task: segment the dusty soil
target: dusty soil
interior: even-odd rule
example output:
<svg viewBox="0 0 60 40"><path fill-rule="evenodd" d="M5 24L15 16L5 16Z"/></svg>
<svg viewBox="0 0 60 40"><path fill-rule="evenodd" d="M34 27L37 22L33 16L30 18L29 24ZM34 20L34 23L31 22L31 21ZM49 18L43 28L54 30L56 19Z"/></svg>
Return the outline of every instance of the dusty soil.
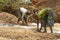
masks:
<svg viewBox="0 0 60 40"><path fill-rule="evenodd" d="M3 12L1 12L0 15L0 23L8 23L17 24L17 19L19 19L15 16L9 13Z"/></svg>
<svg viewBox="0 0 60 40"><path fill-rule="evenodd" d="M0 27L0 40L55 40L60 39L60 34L52 33L45 33L37 32L36 29L26 29L18 27L14 27L10 26L12 27Z"/></svg>
<svg viewBox="0 0 60 40"><path fill-rule="evenodd" d="M9 26L3 27L5 26L0 26L0 40L56 40L60 39L60 34L56 33L45 33L37 32L36 29L27 29L16 26L17 27L13 26L11 26L7 27ZM4 12L0 13L0 23L8 23L17 24L17 20L18 18L11 14L5 13L7 12ZM57 26L56 24L55 26Z"/></svg>

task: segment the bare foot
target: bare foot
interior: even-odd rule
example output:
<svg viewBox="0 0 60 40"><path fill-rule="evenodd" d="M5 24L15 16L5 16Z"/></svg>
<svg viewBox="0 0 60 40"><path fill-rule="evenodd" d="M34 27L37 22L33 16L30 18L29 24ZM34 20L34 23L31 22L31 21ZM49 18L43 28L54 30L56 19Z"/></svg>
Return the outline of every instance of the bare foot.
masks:
<svg viewBox="0 0 60 40"><path fill-rule="evenodd" d="M37 29L36 31L40 32L41 31Z"/></svg>

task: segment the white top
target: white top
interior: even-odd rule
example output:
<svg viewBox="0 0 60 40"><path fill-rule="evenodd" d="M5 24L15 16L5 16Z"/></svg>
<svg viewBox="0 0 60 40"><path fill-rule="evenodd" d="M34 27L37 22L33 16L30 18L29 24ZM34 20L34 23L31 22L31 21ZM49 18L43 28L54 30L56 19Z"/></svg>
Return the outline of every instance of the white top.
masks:
<svg viewBox="0 0 60 40"><path fill-rule="evenodd" d="M26 13L28 10L23 7L20 7L20 11L22 12L22 20L23 18L26 14Z"/></svg>
<svg viewBox="0 0 60 40"><path fill-rule="evenodd" d="M20 11L23 13L26 13L28 10L23 7L20 7Z"/></svg>

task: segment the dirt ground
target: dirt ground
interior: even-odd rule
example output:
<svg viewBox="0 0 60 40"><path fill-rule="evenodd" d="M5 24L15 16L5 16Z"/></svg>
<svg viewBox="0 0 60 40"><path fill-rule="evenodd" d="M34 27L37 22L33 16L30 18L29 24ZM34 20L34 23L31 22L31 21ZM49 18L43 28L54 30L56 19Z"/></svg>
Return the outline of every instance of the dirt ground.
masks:
<svg viewBox="0 0 60 40"><path fill-rule="evenodd" d="M60 34L54 33L45 33L37 32L36 29L26 29L18 27L0 27L0 40L56 40L60 39Z"/></svg>
<svg viewBox="0 0 60 40"><path fill-rule="evenodd" d="M7 27L9 26L3 27L5 26L0 26L0 40L59 40L60 38L60 34L56 33L45 33L37 32L36 29L27 29L23 28L16 26L18 27L13 26ZM4 12L0 13L0 23L8 23L17 24L17 20L18 18L11 14L5 13L7 12ZM55 26L57 26L56 24Z"/></svg>
<svg viewBox="0 0 60 40"><path fill-rule="evenodd" d="M19 19L15 16L9 13L5 12L1 12L0 15L0 23L8 23L17 24L17 19Z"/></svg>
<svg viewBox="0 0 60 40"><path fill-rule="evenodd" d="M60 34L58 33L44 33L38 32L37 33L36 28L34 28L30 29L18 26L0 26L0 40L59 40L60 38ZM56 22L55 27L57 26L59 29L60 23L58 26L58 22L57 24ZM34 27L34 26L33 25L33 27Z"/></svg>

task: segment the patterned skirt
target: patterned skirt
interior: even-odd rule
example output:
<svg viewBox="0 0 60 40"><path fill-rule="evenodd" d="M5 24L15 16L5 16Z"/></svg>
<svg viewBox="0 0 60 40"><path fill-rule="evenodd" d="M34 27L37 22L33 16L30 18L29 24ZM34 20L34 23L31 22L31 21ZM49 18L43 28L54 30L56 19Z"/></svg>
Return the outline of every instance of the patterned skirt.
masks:
<svg viewBox="0 0 60 40"><path fill-rule="evenodd" d="M47 14L49 15L45 17L41 23L41 26L44 27L53 27L54 25L54 16L51 12L50 14Z"/></svg>

